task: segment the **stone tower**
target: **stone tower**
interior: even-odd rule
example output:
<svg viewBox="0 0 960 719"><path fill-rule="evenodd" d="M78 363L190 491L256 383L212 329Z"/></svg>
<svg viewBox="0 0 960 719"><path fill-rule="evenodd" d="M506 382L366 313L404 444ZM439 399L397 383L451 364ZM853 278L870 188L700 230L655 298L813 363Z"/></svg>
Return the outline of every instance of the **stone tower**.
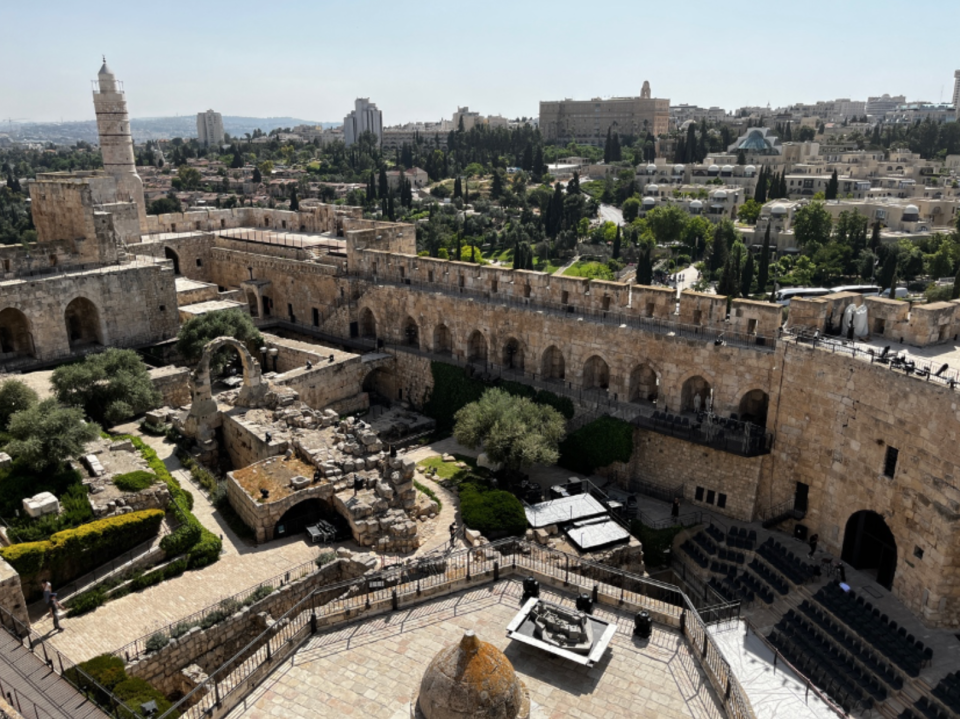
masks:
<svg viewBox="0 0 960 719"><path fill-rule="evenodd" d="M641 92L641 96L640 94L641 99L651 99L651 90L649 82L645 80L642 87Z"/></svg>
<svg viewBox="0 0 960 719"><path fill-rule="evenodd" d="M100 145L105 172L116 180L117 192L117 200L134 202L137 206L141 232L147 231L144 194L142 181L136 170L133 141L124 93L104 59L93 94Z"/></svg>

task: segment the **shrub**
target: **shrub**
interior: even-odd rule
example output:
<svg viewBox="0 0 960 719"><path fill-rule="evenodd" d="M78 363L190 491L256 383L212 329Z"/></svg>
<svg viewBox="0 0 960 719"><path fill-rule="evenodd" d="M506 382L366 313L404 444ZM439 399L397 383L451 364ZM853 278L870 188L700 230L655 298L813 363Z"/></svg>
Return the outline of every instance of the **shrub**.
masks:
<svg viewBox="0 0 960 719"><path fill-rule="evenodd" d="M250 606L271 594L274 590L273 586L265 585L261 585L254 590L243 602L244 606Z"/></svg>
<svg viewBox="0 0 960 719"><path fill-rule="evenodd" d="M124 663L122 659L112 654L102 654L82 663L80 667L91 679L106 689L112 691L114 687L126 678Z"/></svg>
<svg viewBox="0 0 960 719"><path fill-rule="evenodd" d="M172 704L164 695L147 682L141 678L128 676L125 680L116 685L113 693L123 702L124 706L119 708L118 715L124 719L142 718L141 705L152 700L156 702L158 709L156 716L180 717L178 712L168 715L163 714L171 708Z"/></svg>
<svg viewBox="0 0 960 719"><path fill-rule="evenodd" d="M183 635L195 626L198 626L194 623L190 622L180 622L173 627L170 632L171 639L178 638Z"/></svg>
<svg viewBox="0 0 960 719"><path fill-rule="evenodd" d="M586 475L592 474L597 468L607 466L614 462L628 462L632 454L633 446L633 427L628 422L604 416L582 427L562 440L559 446L560 454L558 465L566 469Z"/></svg>
<svg viewBox="0 0 960 719"><path fill-rule="evenodd" d="M102 588L98 587L71 598L67 603L68 609L68 617L75 617L94 610L106 602L106 593Z"/></svg>
<svg viewBox="0 0 960 719"><path fill-rule="evenodd" d="M169 644L170 638L163 632L158 632L150 637L145 643L145 648L147 652L154 652L162 649Z"/></svg>
<svg viewBox="0 0 960 719"><path fill-rule="evenodd" d="M442 502L435 492L429 487L415 480L414 481L414 486L438 505L438 512L442 507Z"/></svg>
<svg viewBox="0 0 960 719"><path fill-rule="evenodd" d="M201 528L201 539L188 551L188 567L192 569L200 568L216 562L219 558L222 548L222 543L219 537L205 528Z"/></svg>
<svg viewBox="0 0 960 719"><path fill-rule="evenodd" d="M191 518L193 521L187 521L182 524L170 534L163 537L160 543L160 548L165 552L167 556L175 556L186 552L200 540L201 530L201 526L197 520Z"/></svg>
<svg viewBox="0 0 960 719"><path fill-rule="evenodd" d="M0 556L7 562L22 576L37 574L42 568L45 556L51 545L49 541L40 541L38 542L25 542L0 549Z"/></svg>
<svg viewBox="0 0 960 719"><path fill-rule="evenodd" d="M125 492L140 492L160 480L156 475L145 471L139 470L114 476L112 481L119 489Z"/></svg>
<svg viewBox="0 0 960 719"><path fill-rule="evenodd" d="M31 407L39 402L39 398L36 392L22 381L13 379L6 379L0 386L0 431L5 431L11 415L18 411Z"/></svg>
<svg viewBox="0 0 960 719"><path fill-rule="evenodd" d="M0 470L0 516L13 517L18 509L22 511L22 499L47 490L61 499L73 486L82 487L82 476L65 463L53 471L34 472L21 462L15 461L11 467Z"/></svg>
<svg viewBox="0 0 960 719"><path fill-rule="evenodd" d="M471 483L462 483L459 490L461 515L466 526L479 531L489 539L504 536L523 536L527 527L527 523L522 504L513 494L500 490L485 490L478 485Z"/></svg>
<svg viewBox="0 0 960 719"><path fill-rule="evenodd" d="M337 557L335 552L330 551L322 553L317 557L316 561L317 567L322 567L336 560Z"/></svg>
<svg viewBox="0 0 960 719"><path fill-rule="evenodd" d="M638 520L633 520L630 524L630 532L641 542L644 554L644 561L650 567L665 566L668 562L668 552L671 548L673 539L684 528L680 525L659 529L651 529Z"/></svg>

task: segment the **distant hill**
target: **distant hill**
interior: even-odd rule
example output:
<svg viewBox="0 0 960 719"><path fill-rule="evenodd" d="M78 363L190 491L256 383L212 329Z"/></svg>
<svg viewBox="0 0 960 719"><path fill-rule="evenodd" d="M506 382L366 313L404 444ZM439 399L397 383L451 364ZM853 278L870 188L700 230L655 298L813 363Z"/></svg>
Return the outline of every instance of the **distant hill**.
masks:
<svg viewBox="0 0 960 719"><path fill-rule="evenodd" d="M52 123L30 123L14 124L9 132L12 139L18 140L72 144L80 140L95 144L98 140L95 120L78 122ZM180 116L155 118L131 118L131 129L136 143L147 141L180 137L188 138L197 136L195 116ZM285 128L303 124L335 127L342 123L312 121L289 117L260 118L237 116L223 116L224 129L227 134L241 137L258 129L267 132L276 128Z"/></svg>

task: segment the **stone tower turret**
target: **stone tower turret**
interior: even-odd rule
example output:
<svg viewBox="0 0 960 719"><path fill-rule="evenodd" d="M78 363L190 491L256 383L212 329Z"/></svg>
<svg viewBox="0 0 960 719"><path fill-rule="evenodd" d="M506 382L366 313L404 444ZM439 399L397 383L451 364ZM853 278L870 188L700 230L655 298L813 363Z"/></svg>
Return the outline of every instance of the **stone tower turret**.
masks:
<svg viewBox="0 0 960 719"><path fill-rule="evenodd" d="M142 180L136 172L134 149L124 92L104 59L93 94L100 145L105 172L116 180L118 201L133 201L137 205L141 232L147 231L145 205Z"/></svg>

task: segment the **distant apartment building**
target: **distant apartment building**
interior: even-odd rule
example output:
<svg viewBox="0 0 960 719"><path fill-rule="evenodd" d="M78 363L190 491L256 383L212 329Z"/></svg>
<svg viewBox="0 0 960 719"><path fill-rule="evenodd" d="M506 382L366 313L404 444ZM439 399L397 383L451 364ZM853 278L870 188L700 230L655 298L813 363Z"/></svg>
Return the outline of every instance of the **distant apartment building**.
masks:
<svg viewBox="0 0 960 719"><path fill-rule="evenodd" d="M913 103L902 103L886 116L886 121L901 124L912 124L919 121L931 120L938 123L956 120L956 110L954 105L943 103L915 102Z"/></svg>
<svg viewBox="0 0 960 719"><path fill-rule="evenodd" d="M650 96L649 82L644 82L640 97L621 97L605 99L546 101L540 101L539 127L545 141L565 143L572 141L601 147L609 130L620 135L640 136L649 131L656 137L669 132L670 114L670 103L668 99L657 99Z"/></svg>
<svg viewBox="0 0 960 719"><path fill-rule="evenodd" d="M952 102L955 109L955 116L957 120L960 120L960 70L956 70L954 75L955 79Z"/></svg>
<svg viewBox="0 0 960 719"><path fill-rule="evenodd" d="M456 127L447 120L441 120L440 122L434 123L412 122L383 129L381 145L384 150L393 150L401 148L405 144L412 145L419 141L428 146L433 146L439 148L446 147L448 133Z"/></svg>
<svg viewBox="0 0 960 719"><path fill-rule="evenodd" d="M354 144L364 132L371 132L377 137L378 143L382 141L383 128L382 119L382 113L377 107L375 103L371 103L368 98L358 98L355 102L355 109L344 118L343 131L344 141L347 146Z"/></svg>
<svg viewBox="0 0 960 719"><path fill-rule="evenodd" d="M197 131L200 144L206 146L218 145L223 144L225 136L221 114L212 110L197 114Z"/></svg>
<svg viewBox="0 0 960 719"><path fill-rule="evenodd" d="M706 120L712 122L721 122L727 119L727 112L722 108L714 106L707 108L703 108L695 105L685 104L671 105L669 109L670 121L673 126L678 127L689 120L700 121Z"/></svg>
<svg viewBox="0 0 960 719"><path fill-rule="evenodd" d="M871 119L876 120L883 119L889 113L894 111L898 105L906 103L906 97L902 95L894 96L886 94L878 97L868 97L866 105L866 113Z"/></svg>
<svg viewBox="0 0 960 719"><path fill-rule="evenodd" d="M475 127L483 125L492 128L503 127L505 128L509 126L509 120L501 116L483 116L478 112L470 111L468 107L459 107L452 117L452 129L458 130L462 119L464 131L468 131Z"/></svg>

